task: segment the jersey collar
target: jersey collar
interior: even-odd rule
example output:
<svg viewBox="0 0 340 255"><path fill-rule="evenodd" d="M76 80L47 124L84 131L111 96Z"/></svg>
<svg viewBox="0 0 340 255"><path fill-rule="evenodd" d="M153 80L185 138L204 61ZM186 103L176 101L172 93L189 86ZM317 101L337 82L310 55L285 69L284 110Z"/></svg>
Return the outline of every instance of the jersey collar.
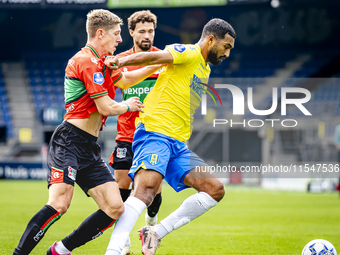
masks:
<svg viewBox="0 0 340 255"><path fill-rule="evenodd" d="M85 44L87 45L84 47L91 49L92 53L98 58L100 59L100 57L98 53L97 52L94 47L89 44Z"/></svg>

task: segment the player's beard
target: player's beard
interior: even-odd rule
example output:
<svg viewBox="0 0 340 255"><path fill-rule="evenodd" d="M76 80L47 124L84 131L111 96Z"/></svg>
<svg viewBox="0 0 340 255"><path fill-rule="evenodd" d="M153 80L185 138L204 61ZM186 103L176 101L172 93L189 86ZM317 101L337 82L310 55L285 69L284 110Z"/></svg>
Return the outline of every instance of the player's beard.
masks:
<svg viewBox="0 0 340 255"><path fill-rule="evenodd" d="M140 42L136 42L137 46L143 51L147 51L150 50L151 46L152 46L152 42L151 41L147 41L150 42L146 45L143 44L143 41ZM145 39L144 41L147 42Z"/></svg>
<svg viewBox="0 0 340 255"><path fill-rule="evenodd" d="M224 56L218 57L217 48L217 46L216 45L211 48L211 49L208 53L208 61L214 65L218 65L220 63L219 60L219 59L223 60L224 58Z"/></svg>

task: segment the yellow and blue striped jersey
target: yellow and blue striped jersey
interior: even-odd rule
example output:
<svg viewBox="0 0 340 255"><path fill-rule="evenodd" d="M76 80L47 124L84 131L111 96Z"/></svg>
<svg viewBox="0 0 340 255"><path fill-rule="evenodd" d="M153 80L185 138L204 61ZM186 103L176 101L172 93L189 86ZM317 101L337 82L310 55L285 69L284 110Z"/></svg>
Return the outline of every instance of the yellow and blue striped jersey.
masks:
<svg viewBox="0 0 340 255"><path fill-rule="evenodd" d="M193 116L196 109L200 104L202 95L205 91L205 86L199 83L207 83L210 73L210 66L205 61L201 53L201 49L199 45L187 45L175 44L166 47L173 57L173 63L163 68L154 87L145 99L144 104L145 105L144 112L139 119L144 124L146 131L158 132L180 141L185 142L189 139L192 131L192 126Z"/></svg>

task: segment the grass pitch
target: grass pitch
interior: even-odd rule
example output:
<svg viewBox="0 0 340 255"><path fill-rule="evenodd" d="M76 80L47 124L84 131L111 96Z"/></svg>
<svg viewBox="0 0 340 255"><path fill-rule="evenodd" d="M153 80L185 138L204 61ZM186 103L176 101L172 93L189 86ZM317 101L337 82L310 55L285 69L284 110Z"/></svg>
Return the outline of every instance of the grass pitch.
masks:
<svg viewBox="0 0 340 255"><path fill-rule="evenodd" d="M227 186L225 198L214 208L204 215L178 230L167 236L162 241L161 248L157 250L157 255L174 254L193 254L197 255L210 254L275 254L280 255L301 254L302 248L311 240L320 238L330 241L340 253L340 200L338 194L334 193L316 194L270 191L265 191L258 188L250 188ZM0 180L0 254L11 255L20 238L30 218L46 203L48 198L47 183L43 181L22 181ZM68 212L48 230L45 236L31 254L36 255L46 254L46 250L54 241L62 239L77 227L81 221L97 209L96 205L91 198L87 198L77 186ZM191 188L176 194L169 186L165 186L162 193L163 201L158 219L162 219L178 207L185 198L194 193ZM84 254L89 255L104 254L112 232L112 227L100 237L73 251L72 255ZM134 254L141 254L140 242L136 230L144 225L144 212L131 233L132 250Z"/></svg>

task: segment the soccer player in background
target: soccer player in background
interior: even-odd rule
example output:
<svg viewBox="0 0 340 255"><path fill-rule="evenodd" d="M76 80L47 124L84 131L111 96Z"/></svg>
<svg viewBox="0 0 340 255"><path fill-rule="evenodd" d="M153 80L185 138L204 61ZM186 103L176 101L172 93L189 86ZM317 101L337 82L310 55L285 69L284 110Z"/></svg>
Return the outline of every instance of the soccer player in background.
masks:
<svg viewBox="0 0 340 255"><path fill-rule="evenodd" d="M96 141L104 119L108 116L118 115L130 111L142 111L142 104L135 96L124 102L118 103L113 100L115 94L108 96L108 90L114 86L113 79L116 86L125 89L141 81L160 68L155 66L121 74L117 73L115 77L111 77L111 71L103 62L104 56L113 54L118 44L122 42L120 25L122 21L118 16L106 10L93 10L87 14L86 29L88 37L86 46L69 60L65 72L65 107L67 111L64 117L64 122L56 128L49 143L47 163L50 170L48 179L49 197L47 204L31 218L13 254L18 255L28 255L43 237L49 227L61 217L66 212L70 205L73 193L75 182L80 186L87 196L91 196L97 204L99 209L83 221L78 228L60 242L56 242L48 248L47 255L69 254L72 250L101 235L107 228L111 227L124 211L124 206L120 196L118 187L110 171L101 156L101 150Z"/></svg>
<svg viewBox="0 0 340 255"><path fill-rule="evenodd" d="M128 236L140 214L153 200L164 178L172 188L178 192L189 187L195 188L198 192L185 200L180 207L154 227L145 226L139 230L144 255L154 255L163 237L206 212L217 204L224 197L224 187L221 181L207 173L195 174L206 166L205 162L187 148L186 142L190 137L192 129L191 125L194 112L199 105L205 89L201 82L205 83L210 74L209 62L216 65L228 57L233 47L236 35L229 23L220 19L212 19L205 25L199 42L194 45L186 45L176 44L168 46L163 51L134 54L118 60L112 56L104 62L110 67L114 62L117 66L164 64L169 64L163 68L153 89L144 100L145 112L140 115L133 142L134 159L129 175L134 181L134 193L125 201L125 210L114 229L105 255L119 255Z"/></svg>
<svg viewBox="0 0 340 255"><path fill-rule="evenodd" d="M109 163L114 169L114 175L120 191L123 202L130 196L132 183L128 173L132 165L133 156L132 147L132 143L135 130L135 119L139 116L139 112L127 112L118 116L117 127L118 133L116 137L116 146L113 153L111 155ZM128 27L133 40L134 46L130 49L115 56L120 58L140 52L150 52L159 51L159 49L153 46L153 44L157 22L157 17L148 10L134 12L128 19ZM158 76L158 72L156 72L143 81L128 89L122 90L123 96L123 100L127 100L132 97L138 97L142 102L154 85ZM146 226L152 226L157 224L157 216L161 203L161 185L152 203L148 208L145 216ZM118 69L116 72L136 70L141 68L144 66L128 66ZM130 240L129 238L121 254L130 254Z"/></svg>
<svg viewBox="0 0 340 255"><path fill-rule="evenodd" d="M333 142L337 150L337 162L340 163L340 124L338 124L335 128L333 136ZM340 195L340 179L339 177L338 184L336 186L336 191L338 191Z"/></svg>

